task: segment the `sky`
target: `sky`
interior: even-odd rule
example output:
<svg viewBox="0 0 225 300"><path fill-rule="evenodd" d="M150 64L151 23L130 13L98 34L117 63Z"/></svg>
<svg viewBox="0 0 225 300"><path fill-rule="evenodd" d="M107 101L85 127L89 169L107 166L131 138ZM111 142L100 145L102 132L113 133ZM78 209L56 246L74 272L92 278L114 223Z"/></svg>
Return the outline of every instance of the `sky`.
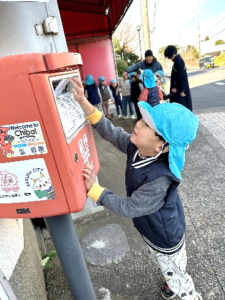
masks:
<svg viewBox="0 0 225 300"><path fill-rule="evenodd" d="M187 45L193 45L197 46L198 42L198 14L199 12L199 17L201 40L204 40L207 35L211 39L225 39L225 0L157 0L159 3L156 14L155 21L156 29L152 35L151 33L151 47L154 53L158 52L159 48L171 44L176 44L184 47ZM141 0L134 0L127 13L126 18L130 18L136 26L141 24L140 3ZM155 0L148 0L150 29L153 27L152 21L153 21L154 4ZM221 30L222 32L218 34Z"/></svg>

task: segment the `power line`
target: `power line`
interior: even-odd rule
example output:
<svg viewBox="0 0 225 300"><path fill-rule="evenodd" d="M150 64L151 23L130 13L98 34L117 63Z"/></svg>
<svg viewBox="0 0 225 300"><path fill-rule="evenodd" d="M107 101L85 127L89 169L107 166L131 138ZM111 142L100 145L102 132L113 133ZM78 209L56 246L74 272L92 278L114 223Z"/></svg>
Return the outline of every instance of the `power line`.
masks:
<svg viewBox="0 0 225 300"><path fill-rule="evenodd" d="M225 27L224 29L217 33L212 36L209 37L211 38L219 34L224 31L225 31Z"/></svg>
<svg viewBox="0 0 225 300"><path fill-rule="evenodd" d="M224 20L225 20L225 17L223 18L212 27L210 27L210 28L203 31L202 34L205 33L203 34L207 34L214 28Z"/></svg>

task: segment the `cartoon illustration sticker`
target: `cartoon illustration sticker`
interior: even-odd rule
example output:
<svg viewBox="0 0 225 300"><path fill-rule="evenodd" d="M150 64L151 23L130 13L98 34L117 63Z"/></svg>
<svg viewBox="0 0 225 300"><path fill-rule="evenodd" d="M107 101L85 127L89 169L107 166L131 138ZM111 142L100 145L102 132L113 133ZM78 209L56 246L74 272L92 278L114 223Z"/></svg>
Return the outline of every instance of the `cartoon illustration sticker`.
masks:
<svg viewBox="0 0 225 300"><path fill-rule="evenodd" d="M9 158L23 156L36 155L45 154L48 152L41 129L40 123L37 121L33 122L23 123L1 126L0 127L0 148L3 152L3 154Z"/></svg>
<svg viewBox="0 0 225 300"><path fill-rule="evenodd" d="M49 175L44 159L40 158L30 160L20 161L9 163L0 163L0 203L15 203L46 200L55 199L56 197L50 176Z"/></svg>

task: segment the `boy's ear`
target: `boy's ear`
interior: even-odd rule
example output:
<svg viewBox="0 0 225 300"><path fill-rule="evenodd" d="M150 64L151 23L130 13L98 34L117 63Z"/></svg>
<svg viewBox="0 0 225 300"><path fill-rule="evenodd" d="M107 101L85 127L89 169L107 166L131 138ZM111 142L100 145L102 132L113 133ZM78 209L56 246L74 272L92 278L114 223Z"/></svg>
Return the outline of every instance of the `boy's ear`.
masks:
<svg viewBox="0 0 225 300"><path fill-rule="evenodd" d="M167 144L164 148L163 152L161 153L165 153L169 152L169 145ZM162 148L162 145L160 145L155 149L158 154L161 150Z"/></svg>
<svg viewBox="0 0 225 300"><path fill-rule="evenodd" d="M169 145L166 145L164 148L163 152L161 153L165 153L169 152Z"/></svg>

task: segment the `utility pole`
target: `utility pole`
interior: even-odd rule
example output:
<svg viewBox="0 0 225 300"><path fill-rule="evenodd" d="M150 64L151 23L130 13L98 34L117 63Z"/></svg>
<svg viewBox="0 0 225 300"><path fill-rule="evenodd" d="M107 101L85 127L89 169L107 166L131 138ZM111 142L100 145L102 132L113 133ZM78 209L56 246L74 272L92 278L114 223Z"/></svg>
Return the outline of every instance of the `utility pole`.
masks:
<svg viewBox="0 0 225 300"><path fill-rule="evenodd" d="M143 15L142 4L142 0L139 0L140 6L140 10L141 24L141 32L142 36L141 43L143 42L142 47L143 45L143 49L146 49L145 44L145 36L143 26Z"/></svg>
<svg viewBox="0 0 225 300"><path fill-rule="evenodd" d="M150 36L149 24L148 11L148 4L147 0L142 0L143 14L143 26L144 30L145 44L145 50L150 49L151 49Z"/></svg>
<svg viewBox="0 0 225 300"><path fill-rule="evenodd" d="M197 15L198 28L199 42L199 60L201 57L201 39L200 28L199 13Z"/></svg>

